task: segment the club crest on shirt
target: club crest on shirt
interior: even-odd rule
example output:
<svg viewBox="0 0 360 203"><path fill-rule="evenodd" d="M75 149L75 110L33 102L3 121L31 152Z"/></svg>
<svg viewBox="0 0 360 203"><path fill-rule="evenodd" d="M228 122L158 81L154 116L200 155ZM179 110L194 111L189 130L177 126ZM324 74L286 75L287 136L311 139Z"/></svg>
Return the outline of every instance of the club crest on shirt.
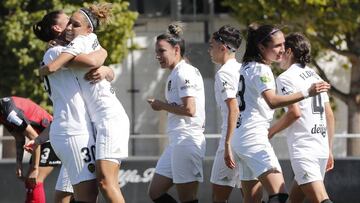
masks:
<svg viewBox="0 0 360 203"><path fill-rule="evenodd" d="M115 93L115 89L112 87L110 87L110 91L113 95Z"/></svg>
<svg viewBox="0 0 360 203"><path fill-rule="evenodd" d="M172 81L170 79L167 85L167 90L170 91L171 89L171 85Z"/></svg>
<svg viewBox="0 0 360 203"><path fill-rule="evenodd" d="M95 165L93 163L89 163L91 164L88 164L88 170L92 173L96 172L95 171Z"/></svg>

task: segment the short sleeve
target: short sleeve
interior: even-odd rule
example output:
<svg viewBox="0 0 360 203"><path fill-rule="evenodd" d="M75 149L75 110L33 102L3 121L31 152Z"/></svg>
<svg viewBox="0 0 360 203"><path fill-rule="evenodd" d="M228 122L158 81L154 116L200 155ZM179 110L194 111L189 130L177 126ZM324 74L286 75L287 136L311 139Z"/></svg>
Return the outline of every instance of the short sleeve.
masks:
<svg viewBox="0 0 360 203"><path fill-rule="evenodd" d="M64 47L60 46L56 46L54 47L53 47L47 50L43 58L43 62L44 64L42 65L46 65L50 63L56 59L61 53Z"/></svg>
<svg viewBox="0 0 360 203"><path fill-rule="evenodd" d="M280 95L288 95L293 93L297 91L296 89L289 79L284 77L285 76L279 76L276 81L277 89L277 93Z"/></svg>
<svg viewBox="0 0 360 203"><path fill-rule="evenodd" d="M236 98L238 81L235 81L235 78L229 74L230 73L219 71L215 76L215 82L217 90L220 92L221 97L223 101L227 100L229 98Z"/></svg>
<svg viewBox="0 0 360 203"><path fill-rule="evenodd" d="M198 85L200 73L196 68L190 67L189 68L185 68L178 73L177 86L179 94L180 99L181 98L189 96L196 96L198 91L197 91L200 86Z"/></svg>
<svg viewBox="0 0 360 203"><path fill-rule="evenodd" d="M73 40L64 48L62 52L64 53L68 53L73 55L76 56L80 54L85 52L86 42L86 37L81 35L80 35Z"/></svg>
<svg viewBox="0 0 360 203"><path fill-rule="evenodd" d="M254 75L253 80L254 84L256 88L260 94L266 90L273 89L275 90L275 80L272 72L270 68L266 65L259 65L256 67L258 70L257 74Z"/></svg>
<svg viewBox="0 0 360 203"><path fill-rule="evenodd" d="M25 117L21 110L18 109L10 98L3 98L1 102L1 110L6 120L5 126L11 133L11 131L22 132L25 130L29 123L29 122Z"/></svg>

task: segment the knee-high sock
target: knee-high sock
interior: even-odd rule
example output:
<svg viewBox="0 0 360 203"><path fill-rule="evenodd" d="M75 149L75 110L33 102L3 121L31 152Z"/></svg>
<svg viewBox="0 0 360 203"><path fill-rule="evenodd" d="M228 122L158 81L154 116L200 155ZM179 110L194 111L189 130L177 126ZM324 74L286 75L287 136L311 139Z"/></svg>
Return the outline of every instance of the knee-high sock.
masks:
<svg viewBox="0 0 360 203"><path fill-rule="evenodd" d="M46 202L45 193L43 185L43 183L39 182L34 186L27 183L26 184L26 198L25 203L44 203Z"/></svg>

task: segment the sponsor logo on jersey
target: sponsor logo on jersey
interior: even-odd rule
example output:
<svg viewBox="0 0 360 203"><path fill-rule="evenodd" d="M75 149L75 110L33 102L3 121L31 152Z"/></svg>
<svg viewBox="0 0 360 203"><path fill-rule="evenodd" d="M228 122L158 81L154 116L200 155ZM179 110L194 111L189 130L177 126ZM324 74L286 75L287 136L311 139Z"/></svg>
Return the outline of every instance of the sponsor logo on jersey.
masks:
<svg viewBox="0 0 360 203"><path fill-rule="evenodd" d="M191 85L189 84L190 85L185 85L179 88L182 90L191 88L195 88L196 90L197 86L196 84Z"/></svg>
<svg viewBox="0 0 360 203"><path fill-rule="evenodd" d="M321 134L324 138L326 135L327 130L326 126L322 125L324 124L318 124L320 125L315 124L313 128L311 128L311 133L314 134Z"/></svg>
<svg viewBox="0 0 360 203"><path fill-rule="evenodd" d="M95 39L93 44L92 45L92 49L95 50L98 45L99 47L99 43L98 39Z"/></svg>
<svg viewBox="0 0 360 203"><path fill-rule="evenodd" d="M172 81L170 79L167 85L168 92L169 91L171 90L171 85Z"/></svg>
<svg viewBox="0 0 360 203"><path fill-rule="evenodd" d="M264 76L260 76L260 81L264 83L272 82L271 81L271 77L268 75L262 75Z"/></svg>
<svg viewBox="0 0 360 203"><path fill-rule="evenodd" d="M236 89L227 82L228 81L224 81L222 82L223 90L222 88L221 93L225 92L227 90L234 90Z"/></svg>

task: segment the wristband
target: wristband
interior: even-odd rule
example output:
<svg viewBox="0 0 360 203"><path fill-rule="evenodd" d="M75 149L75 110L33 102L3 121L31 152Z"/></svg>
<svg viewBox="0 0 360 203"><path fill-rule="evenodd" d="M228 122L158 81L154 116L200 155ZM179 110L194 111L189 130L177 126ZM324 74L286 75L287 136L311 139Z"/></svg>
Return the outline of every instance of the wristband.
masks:
<svg viewBox="0 0 360 203"><path fill-rule="evenodd" d="M306 90L301 90L301 92L304 97L304 99L308 98L309 97L309 93L308 89L304 89Z"/></svg>

